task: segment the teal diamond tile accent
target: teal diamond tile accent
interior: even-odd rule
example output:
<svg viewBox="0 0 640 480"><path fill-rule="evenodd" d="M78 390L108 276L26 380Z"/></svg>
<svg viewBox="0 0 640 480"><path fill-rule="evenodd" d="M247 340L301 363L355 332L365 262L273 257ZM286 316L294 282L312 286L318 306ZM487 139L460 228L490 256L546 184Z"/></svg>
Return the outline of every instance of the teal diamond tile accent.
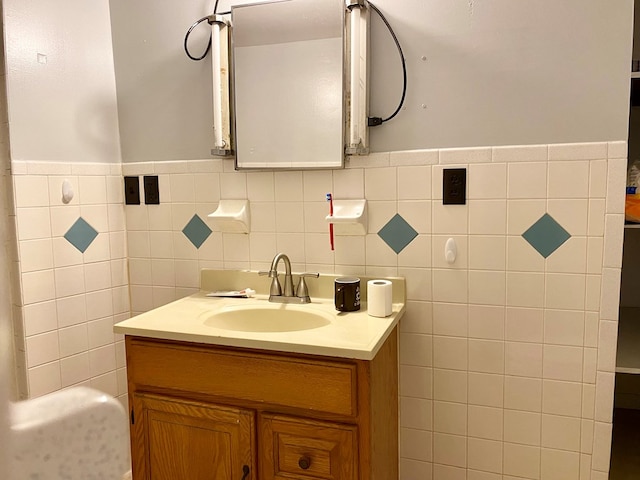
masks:
<svg viewBox="0 0 640 480"><path fill-rule="evenodd" d="M398 254L419 234L397 213L378 233L384 242Z"/></svg>
<svg viewBox="0 0 640 480"><path fill-rule="evenodd" d="M541 218L530 227L527 231L522 234L523 238L539 253L546 258L550 255L569 239L571 235L556 221L550 215L545 213Z"/></svg>
<svg viewBox="0 0 640 480"><path fill-rule="evenodd" d="M94 228L81 217L79 217L69 230L65 233L64 238L68 241L81 252L84 253L89 246L95 239L99 233Z"/></svg>
<svg viewBox="0 0 640 480"><path fill-rule="evenodd" d="M212 231L196 213L187 224L182 231L185 236L187 237L196 248L199 248L210 235Z"/></svg>

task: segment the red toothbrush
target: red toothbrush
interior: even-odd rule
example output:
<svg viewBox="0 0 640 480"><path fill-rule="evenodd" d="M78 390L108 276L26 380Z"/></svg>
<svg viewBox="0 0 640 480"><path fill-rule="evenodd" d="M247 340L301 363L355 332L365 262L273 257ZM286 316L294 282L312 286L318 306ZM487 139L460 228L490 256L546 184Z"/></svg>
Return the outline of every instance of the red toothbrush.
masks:
<svg viewBox="0 0 640 480"><path fill-rule="evenodd" d="M334 251L334 236L333 223L329 223L329 228L330 242L331 250ZM329 214L332 218L333 214L333 205L332 196L331 192L326 194L326 199L329 203L330 208L329 213Z"/></svg>

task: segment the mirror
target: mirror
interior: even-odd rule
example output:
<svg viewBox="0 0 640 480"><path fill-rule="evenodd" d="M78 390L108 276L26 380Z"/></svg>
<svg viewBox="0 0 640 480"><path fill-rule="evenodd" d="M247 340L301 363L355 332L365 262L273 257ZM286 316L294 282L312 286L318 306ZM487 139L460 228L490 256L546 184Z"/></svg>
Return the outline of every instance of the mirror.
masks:
<svg viewBox="0 0 640 480"><path fill-rule="evenodd" d="M344 12L343 0L287 0L278 2L254 4L232 7L232 49L235 126L236 169L280 168L334 168L343 166L344 150L343 40Z"/></svg>

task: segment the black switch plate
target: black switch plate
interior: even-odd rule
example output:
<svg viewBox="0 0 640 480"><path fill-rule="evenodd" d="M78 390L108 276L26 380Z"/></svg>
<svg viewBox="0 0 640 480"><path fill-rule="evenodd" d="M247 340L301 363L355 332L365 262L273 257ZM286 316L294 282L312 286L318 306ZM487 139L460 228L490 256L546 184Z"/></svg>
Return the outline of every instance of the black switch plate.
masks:
<svg viewBox="0 0 640 480"><path fill-rule="evenodd" d="M124 176L125 200L125 205L140 205L140 197L139 180L138 176Z"/></svg>
<svg viewBox="0 0 640 480"><path fill-rule="evenodd" d="M443 205L461 205L466 204L466 168L459 168L455 169L443 169Z"/></svg>
<svg viewBox="0 0 640 480"><path fill-rule="evenodd" d="M160 202L158 176L144 176L143 179L144 184L145 204L150 205L156 205L160 204Z"/></svg>

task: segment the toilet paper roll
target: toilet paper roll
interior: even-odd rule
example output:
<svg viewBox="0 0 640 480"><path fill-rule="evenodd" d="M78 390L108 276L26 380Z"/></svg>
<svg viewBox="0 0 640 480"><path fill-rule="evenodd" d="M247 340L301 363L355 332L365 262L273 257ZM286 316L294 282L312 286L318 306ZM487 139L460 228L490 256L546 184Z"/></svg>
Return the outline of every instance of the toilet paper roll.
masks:
<svg viewBox="0 0 640 480"><path fill-rule="evenodd" d="M392 283L387 280L370 280L367 284L367 311L370 316L379 317L386 317L392 314Z"/></svg>

